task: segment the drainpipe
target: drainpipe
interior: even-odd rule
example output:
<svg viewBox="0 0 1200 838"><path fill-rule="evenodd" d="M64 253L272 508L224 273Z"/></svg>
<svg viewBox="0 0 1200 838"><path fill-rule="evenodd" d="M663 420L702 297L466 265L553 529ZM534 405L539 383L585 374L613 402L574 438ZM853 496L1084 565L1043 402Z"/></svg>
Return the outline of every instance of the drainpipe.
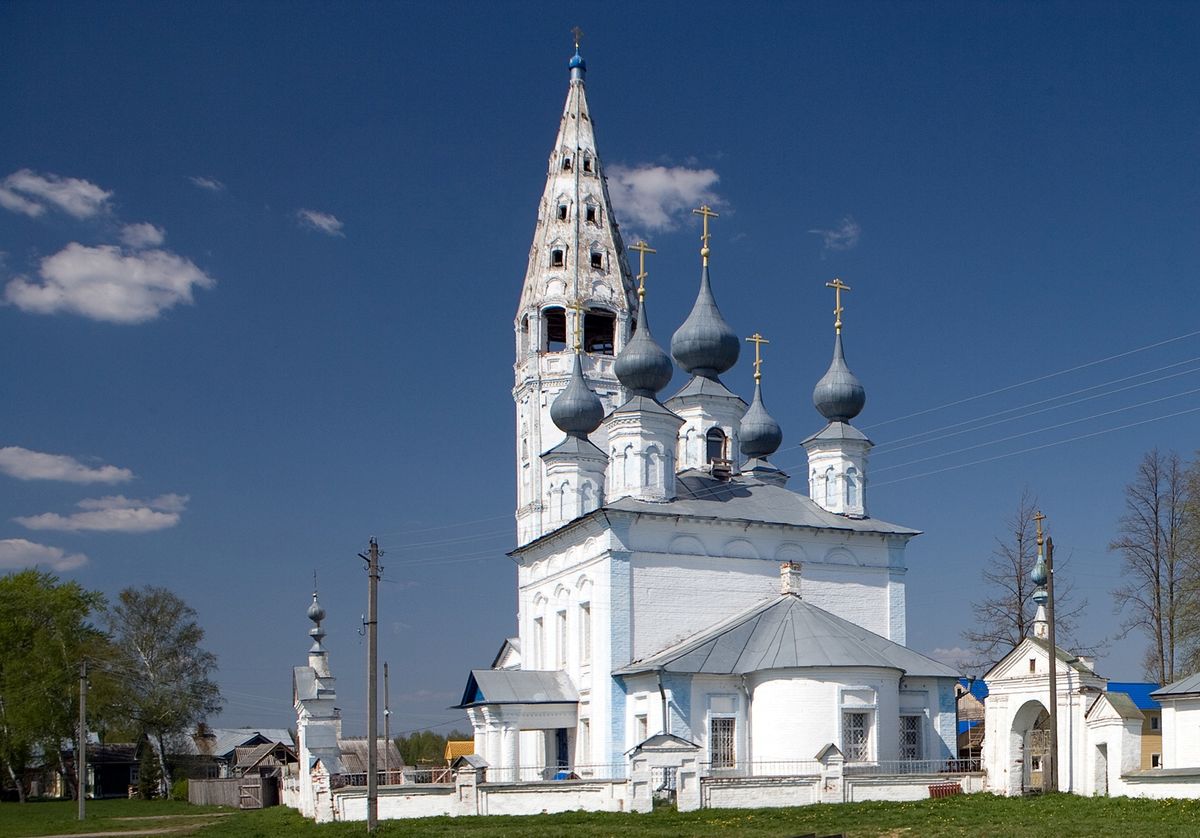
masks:
<svg viewBox="0 0 1200 838"><path fill-rule="evenodd" d="M668 705L662 678L663 670L660 666L656 671L657 682L660 695L662 711L662 733L670 733Z"/></svg>

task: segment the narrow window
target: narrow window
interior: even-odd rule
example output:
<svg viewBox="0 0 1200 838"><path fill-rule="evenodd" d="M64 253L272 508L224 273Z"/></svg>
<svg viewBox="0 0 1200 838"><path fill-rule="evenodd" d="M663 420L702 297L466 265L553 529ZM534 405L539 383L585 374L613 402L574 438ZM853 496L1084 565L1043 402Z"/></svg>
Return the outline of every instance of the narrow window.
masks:
<svg viewBox="0 0 1200 838"><path fill-rule="evenodd" d="M564 308L547 308L543 313L545 342L542 351L555 352L563 351L566 347L566 314Z"/></svg>
<svg viewBox="0 0 1200 838"><path fill-rule="evenodd" d="M1161 760L1161 755L1158 753L1151 753L1151 767L1156 769L1162 767Z"/></svg>
<svg viewBox="0 0 1200 838"><path fill-rule="evenodd" d="M718 427L713 427L706 433L706 458L709 464L717 460L725 459L726 436L722 429Z"/></svg>
<svg viewBox="0 0 1200 838"><path fill-rule="evenodd" d="M729 717L716 717L710 719L710 761L712 769L727 768L733 768L736 764L735 718Z"/></svg>
<svg viewBox="0 0 1200 838"><path fill-rule="evenodd" d="M594 251L590 255L590 264L593 269L603 270L603 253Z"/></svg>
<svg viewBox="0 0 1200 838"><path fill-rule="evenodd" d="M544 664L543 653L544 655L544 625L543 618L539 617L534 619L533 642L533 666L540 669Z"/></svg>
<svg viewBox="0 0 1200 838"><path fill-rule="evenodd" d="M1159 730L1160 721L1158 716L1150 716L1150 728L1155 731Z"/></svg>
<svg viewBox="0 0 1200 838"><path fill-rule="evenodd" d="M562 169L565 171L571 171L572 167L572 162L570 156L563 157Z"/></svg>
<svg viewBox="0 0 1200 838"><path fill-rule="evenodd" d="M1029 673L1036 673L1036 659L1032 658L1029 661Z"/></svg>
<svg viewBox="0 0 1200 838"><path fill-rule="evenodd" d="M922 760L921 739L921 717L916 715L905 715L900 717L900 760Z"/></svg>
<svg viewBox="0 0 1200 838"><path fill-rule="evenodd" d="M583 170L586 172L591 172L593 169L592 159L589 155L585 155L583 161Z"/></svg>
<svg viewBox="0 0 1200 838"><path fill-rule="evenodd" d="M648 737L648 716L645 714L639 714L635 716L636 744L645 741Z"/></svg>
<svg viewBox="0 0 1200 838"><path fill-rule="evenodd" d="M585 603L580 605L580 626L581 664L590 664L591 660L591 614L590 603Z"/></svg>
<svg viewBox="0 0 1200 838"><path fill-rule="evenodd" d="M567 205L563 204L558 205L558 220L567 220L568 209Z"/></svg>
<svg viewBox="0 0 1200 838"><path fill-rule="evenodd" d="M558 669L565 669L567 664L567 615L565 610L563 611L558 611L556 615L557 631L557 639Z"/></svg>
<svg viewBox="0 0 1200 838"><path fill-rule="evenodd" d="M586 352L595 354L614 355L615 316L611 313L602 311L587 311L584 318L584 348Z"/></svg>
<svg viewBox="0 0 1200 838"><path fill-rule="evenodd" d="M585 718L580 721L575 763L577 768L582 764L588 764L590 760L590 720Z"/></svg>
<svg viewBox="0 0 1200 838"><path fill-rule="evenodd" d="M859 488L857 478L858 474L857 470L853 468L849 468L846 473L845 479L846 489L846 502L849 507L856 507L859 503Z"/></svg>
<svg viewBox="0 0 1200 838"><path fill-rule="evenodd" d="M564 251L560 248L556 248L551 251L551 267L563 267L565 263Z"/></svg>
<svg viewBox="0 0 1200 838"><path fill-rule="evenodd" d="M596 223L597 215L597 211L596 207L592 206L586 206L586 221L590 223Z"/></svg>
<svg viewBox="0 0 1200 838"><path fill-rule="evenodd" d="M843 749L845 760L849 762L864 762L869 759L868 738L868 727L867 712L844 712L843 717Z"/></svg>
<svg viewBox="0 0 1200 838"><path fill-rule="evenodd" d="M825 498L827 506L833 506L836 498L835 491L836 482L834 469L831 467L825 471Z"/></svg>

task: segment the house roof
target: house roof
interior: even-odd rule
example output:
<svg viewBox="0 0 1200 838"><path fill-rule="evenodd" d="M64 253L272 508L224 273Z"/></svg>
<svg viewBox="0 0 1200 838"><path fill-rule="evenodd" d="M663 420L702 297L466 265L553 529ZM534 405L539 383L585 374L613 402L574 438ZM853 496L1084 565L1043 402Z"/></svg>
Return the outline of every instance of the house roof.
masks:
<svg viewBox="0 0 1200 838"><path fill-rule="evenodd" d="M367 773L369 739L365 737L351 737L337 739L344 772L354 774ZM380 737L377 741L377 757L379 770L384 769L386 752L386 763L391 770L398 769L404 766L404 761L394 741L390 741Z"/></svg>
<svg viewBox="0 0 1200 838"><path fill-rule="evenodd" d="M1110 681L1108 685L1108 692L1120 692L1128 695L1139 710L1161 710L1161 705L1151 696L1159 685L1151 682L1114 682Z"/></svg>
<svg viewBox="0 0 1200 838"><path fill-rule="evenodd" d="M475 751L475 744L473 739L471 740L448 740L444 752L444 760L451 761L458 757L473 754Z"/></svg>
<svg viewBox="0 0 1200 838"><path fill-rule="evenodd" d="M1171 698L1194 695L1200 695L1200 673L1196 673L1176 681L1152 692L1151 696L1158 699Z"/></svg>
<svg viewBox="0 0 1200 838"><path fill-rule="evenodd" d="M252 768L256 766L269 756L276 755L277 762L296 762L297 758L293 749L283 742L267 742L251 747L240 747L235 749L235 767L242 769Z"/></svg>
<svg viewBox="0 0 1200 838"><path fill-rule="evenodd" d="M1124 719L1136 719L1140 720L1144 718L1142 714L1130 696L1123 692L1113 692L1111 691L1101 696L1107 699L1109 703L1120 717Z"/></svg>
<svg viewBox="0 0 1200 838"><path fill-rule="evenodd" d="M911 676L959 677L953 669L805 601L791 593L768 599L689 638L616 670L615 675L629 675L656 670L698 674L747 674L771 669L856 666L894 669Z"/></svg>
<svg viewBox="0 0 1200 838"><path fill-rule="evenodd" d="M959 720L957 724L957 733L961 735L962 734L983 723L982 719L967 720Z"/></svg>
<svg viewBox="0 0 1200 838"><path fill-rule="evenodd" d="M982 679L959 678L957 682L975 698L981 702L985 700L989 694L989 691L986 682Z"/></svg>
<svg viewBox="0 0 1200 838"><path fill-rule="evenodd" d="M559 671L515 670L471 670L461 703L453 709L460 709L483 704L519 704L578 703L579 695L566 673Z"/></svg>

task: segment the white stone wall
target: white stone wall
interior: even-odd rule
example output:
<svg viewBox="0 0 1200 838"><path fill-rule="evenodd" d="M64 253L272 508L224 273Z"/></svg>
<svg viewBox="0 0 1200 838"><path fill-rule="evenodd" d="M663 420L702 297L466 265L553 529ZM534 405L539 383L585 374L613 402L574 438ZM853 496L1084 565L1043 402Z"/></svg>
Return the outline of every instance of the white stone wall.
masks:
<svg viewBox="0 0 1200 838"><path fill-rule="evenodd" d="M868 515L868 506L866 500L868 455L870 443L864 440L811 440L805 444L808 453L809 495L814 502L831 512L860 517Z"/></svg>
<svg viewBox="0 0 1200 838"><path fill-rule="evenodd" d="M1162 700L1162 766L1167 769L1200 767L1200 736L1196 733L1200 728L1200 697Z"/></svg>
<svg viewBox="0 0 1200 838"><path fill-rule="evenodd" d="M489 784L479 787L479 815L521 815L575 811L629 811L629 783L625 781L593 782L586 781L561 781L553 783L518 784Z"/></svg>
<svg viewBox="0 0 1200 838"><path fill-rule="evenodd" d="M844 782L846 802L882 801L900 802L929 799L929 785L945 783L959 783L964 794L984 791L985 781L983 774L938 773L939 774L866 777L847 777Z"/></svg>
<svg viewBox="0 0 1200 838"><path fill-rule="evenodd" d="M701 783L703 808L771 808L807 805L819 802L820 776L804 777L786 777L707 778Z"/></svg>
<svg viewBox="0 0 1200 838"><path fill-rule="evenodd" d="M727 458L731 460L735 469L744 461L740 448L740 421L748 407L740 401L728 399L706 399L701 401L696 397L691 397L686 401L669 400L667 406L685 422L678 432L676 455L679 471L691 468L702 468L708 465L706 434L714 427L718 427L724 432L727 442Z"/></svg>

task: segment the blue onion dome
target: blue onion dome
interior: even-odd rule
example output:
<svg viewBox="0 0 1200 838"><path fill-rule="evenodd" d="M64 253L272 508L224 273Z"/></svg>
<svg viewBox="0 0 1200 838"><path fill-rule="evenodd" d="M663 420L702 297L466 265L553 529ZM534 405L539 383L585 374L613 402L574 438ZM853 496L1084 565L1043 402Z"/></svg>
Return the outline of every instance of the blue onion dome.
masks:
<svg viewBox="0 0 1200 838"><path fill-rule="evenodd" d="M314 622L318 623L324 619L326 615L325 611L318 601L316 591L313 594L313 600L307 611L307 618Z"/></svg>
<svg viewBox="0 0 1200 838"><path fill-rule="evenodd" d="M740 341L720 313L712 294L707 265L702 270L700 289L691 313L674 334L671 341L671 353L679 365L690 374L713 378L733 367L740 354Z"/></svg>
<svg viewBox="0 0 1200 838"><path fill-rule="evenodd" d="M768 414L763 403L761 393L761 383L756 380L754 396L750 407L741 419L739 435L741 451L750 458L765 458L777 451L782 442L783 436L780 425Z"/></svg>
<svg viewBox="0 0 1200 838"><path fill-rule="evenodd" d="M557 427L569 435L584 438L599 427L604 417L604 408L599 398L587 385L583 377L580 356L580 352L575 352L572 373L566 388L556 397L550 408L551 419Z"/></svg>
<svg viewBox="0 0 1200 838"><path fill-rule="evenodd" d="M636 332L615 360L614 371L620 383L634 394L654 398L656 394L668 385L673 375L673 367L670 357L652 338L646 313L644 300L640 300L638 310Z"/></svg>
<svg viewBox="0 0 1200 838"><path fill-rule="evenodd" d="M573 57L570 60L568 65L569 69L573 69L577 68L586 70L586 63L577 50Z"/></svg>
<svg viewBox="0 0 1200 838"><path fill-rule="evenodd" d="M832 362L828 370L815 387L813 393L813 401L817 410L830 422L839 421L848 422L860 413L865 404L865 390L860 382L849 369L844 358L841 335L836 336Z"/></svg>

